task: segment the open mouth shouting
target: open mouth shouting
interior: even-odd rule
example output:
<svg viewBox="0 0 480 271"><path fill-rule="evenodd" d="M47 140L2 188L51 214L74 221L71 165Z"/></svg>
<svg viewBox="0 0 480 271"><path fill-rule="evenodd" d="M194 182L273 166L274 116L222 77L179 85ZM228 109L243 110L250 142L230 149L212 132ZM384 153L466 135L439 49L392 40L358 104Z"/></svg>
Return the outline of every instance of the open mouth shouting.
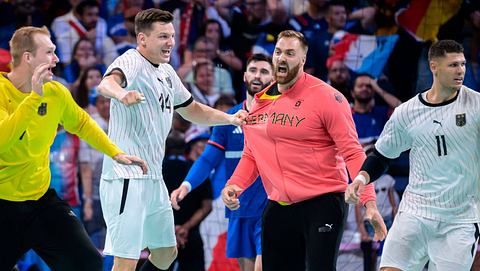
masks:
<svg viewBox="0 0 480 271"><path fill-rule="evenodd" d="M287 64L283 62L283 63L278 64L276 71L276 74L282 76L286 76L286 75L288 72L288 66Z"/></svg>

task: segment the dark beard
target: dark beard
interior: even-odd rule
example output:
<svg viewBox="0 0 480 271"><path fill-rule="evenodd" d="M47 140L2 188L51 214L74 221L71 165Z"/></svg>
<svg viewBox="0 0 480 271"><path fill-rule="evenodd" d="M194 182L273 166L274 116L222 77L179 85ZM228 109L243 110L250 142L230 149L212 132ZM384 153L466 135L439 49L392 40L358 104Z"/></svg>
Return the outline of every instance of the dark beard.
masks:
<svg viewBox="0 0 480 271"><path fill-rule="evenodd" d="M277 69L275 69L275 73L274 76L276 81L280 84L286 84L292 81L297 75L300 68L300 62L299 64L291 69L288 69L287 72L287 76L281 79L276 76Z"/></svg>
<svg viewBox="0 0 480 271"><path fill-rule="evenodd" d="M364 97L366 98L360 97L355 97L355 100L360 103L363 104L367 104L374 98L372 97Z"/></svg>
<svg viewBox="0 0 480 271"><path fill-rule="evenodd" d="M247 82L246 87L247 93L252 96L253 96L257 93L264 89L265 88L267 84L263 84L263 83L259 81L262 84L260 89L261 90L257 91L252 90L251 85L252 81L255 81L253 80L249 82Z"/></svg>

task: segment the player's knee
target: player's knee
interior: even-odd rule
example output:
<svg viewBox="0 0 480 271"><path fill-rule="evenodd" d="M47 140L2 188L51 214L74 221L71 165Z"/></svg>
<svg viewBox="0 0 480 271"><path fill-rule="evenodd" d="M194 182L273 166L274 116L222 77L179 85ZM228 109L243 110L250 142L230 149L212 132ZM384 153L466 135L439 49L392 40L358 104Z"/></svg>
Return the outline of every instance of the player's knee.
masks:
<svg viewBox="0 0 480 271"><path fill-rule="evenodd" d="M176 247L167 247L169 248L165 248L157 249L153 250L149 257L151 262L157 267L161 269L168 269L172 263L173 263L177 256L178 252Z"/></svg>

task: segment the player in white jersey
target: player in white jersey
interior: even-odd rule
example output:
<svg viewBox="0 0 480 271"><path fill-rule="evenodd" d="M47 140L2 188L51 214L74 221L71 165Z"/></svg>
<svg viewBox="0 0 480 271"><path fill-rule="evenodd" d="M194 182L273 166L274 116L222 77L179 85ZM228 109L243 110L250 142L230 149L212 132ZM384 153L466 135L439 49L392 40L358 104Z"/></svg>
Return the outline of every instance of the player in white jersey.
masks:
<svg viewBox="0 0 480 271"><path fill-rule="evenodd" d="M388 167L389 160L398 157L400 153L410 149L410 171L409 182L400 205L399 212L387 237L381 261L381 270L421 270L428 260L430 270L446 270L465 271L470 270L475 255L479 232L478 223L480 219L479 207L480 155L480 94L462 85L465 74L465 59L462 46L453 40L442 40L432 45L429 51L429 62L433 77L432 87L398 107L386 125L379 139L376 143L374 153L368 156L359 173L345 193L347 202L356 203L364 185L378 178Z"/></svg>
<svg viewBox="0 0 480 271"><path fill-rule="evenodd" d="M110 65L98 89L101 94L112 98L109 128L109 137L124 150L133 154L138 154L145 158L150 170L146 176L139 170L135 170L115 164L109 158L105 158L100 189L102 208L107 226L107 233L104 253L115 256L113 270L135 270L142 249L147 247L150 251L149 259L139 270L166 270L174 260L177 254L173 215L168 193L162 178L162 162L165 151L165 140L170 130L174 109L185 119L204 125L243 124L247 113L241 110L232 116L193 101L191 95L185 88L173 69L168 63L174 44L174 36L173 17L171 13L157 9L148 9L137 14L135 18L135 29L137 37L137 48L127 51Z"/></svg>

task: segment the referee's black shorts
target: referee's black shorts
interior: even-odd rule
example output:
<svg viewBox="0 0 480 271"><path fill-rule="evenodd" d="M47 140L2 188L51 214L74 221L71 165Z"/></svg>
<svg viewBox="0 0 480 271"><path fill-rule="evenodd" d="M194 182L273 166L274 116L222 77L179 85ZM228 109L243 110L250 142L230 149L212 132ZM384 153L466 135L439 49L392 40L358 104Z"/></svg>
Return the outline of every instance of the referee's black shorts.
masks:
<svg viewBox="0 0 480 271"><path fill-rule="evenodd" d="M90 240L81 222L73 213L67 203L60 199L54 190L50 189L39 200L19 202L0 200L0 270L11 270L22 255L30 249L34 249L37 254L46 262L53 271L81 271L91 270L99 271L103 269L102 257Z"/></svg>
<svg viewBox="0 0 480 271"><path fill-rule="evenodd" d="M330 193L290 205L282 205L274 201L269 201L263 213L262 236L262 259L263 271L335 271L337 258L345 221L349 206L344 202L344 193Z"/></svg>

